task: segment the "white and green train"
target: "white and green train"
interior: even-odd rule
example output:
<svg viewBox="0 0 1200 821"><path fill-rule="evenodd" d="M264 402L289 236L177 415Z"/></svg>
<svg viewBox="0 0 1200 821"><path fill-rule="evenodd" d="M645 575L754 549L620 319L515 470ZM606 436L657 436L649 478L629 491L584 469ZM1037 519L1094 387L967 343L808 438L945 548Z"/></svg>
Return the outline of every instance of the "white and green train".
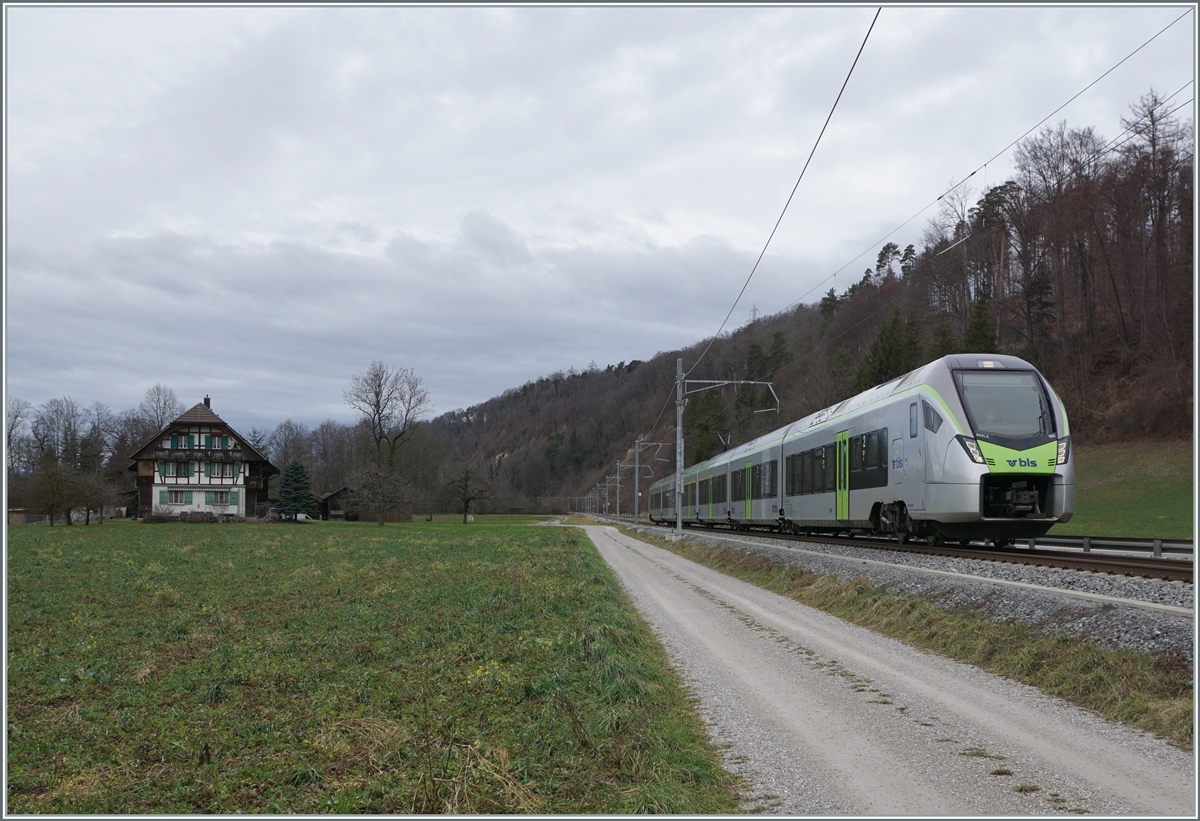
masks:
<svg viewBox="0 0 1200 821"><path fill-rule="evenodd" d="M1013 356L960 354L943 358L689 468L682 475L682 494L677 496L674 476L656 482L650 489L650 516L655 522L675 523L677 502L685 522L703 526L722 525L797 533L822 532L891 533L903 541L915 536L932 541L988 539L998 543L1044 535L1052 525L1073 517L1075 477L1065 406L1039 372L1030 364Z"/></svg>

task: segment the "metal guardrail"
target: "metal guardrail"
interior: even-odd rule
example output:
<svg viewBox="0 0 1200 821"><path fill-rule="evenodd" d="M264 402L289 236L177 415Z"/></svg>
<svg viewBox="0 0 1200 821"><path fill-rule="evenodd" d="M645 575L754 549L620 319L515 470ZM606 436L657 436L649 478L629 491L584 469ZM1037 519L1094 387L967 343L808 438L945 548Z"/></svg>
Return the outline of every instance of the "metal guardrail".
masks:
<svg viewBox="0 0 1200 821"><path fill-rule="evenodd" d="M1153 539L1110 537L1082 537L1046 536L1028 540L1029 547L1051 547L1079 549L1084 552L1101 551L1117 551L1149 553L1157 558L1167 554L1194 556L1194 542L1185 540Z"/></svg>

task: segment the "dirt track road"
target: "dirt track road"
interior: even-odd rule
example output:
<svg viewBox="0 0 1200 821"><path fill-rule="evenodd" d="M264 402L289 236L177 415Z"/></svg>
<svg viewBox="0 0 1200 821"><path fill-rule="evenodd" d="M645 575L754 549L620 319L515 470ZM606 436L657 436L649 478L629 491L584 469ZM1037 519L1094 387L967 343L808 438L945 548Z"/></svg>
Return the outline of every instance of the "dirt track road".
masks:
<svg viewBox="0 0 1200 821"><path fill-rule="evenodd" d="M585 528L695 692L714 741L726 747L727 766L746 777L752 790L750 804L770 812L800 814L944 815L1065 813L1071 811L1194 816L1194 780L1191 756L1145 734L1114 725L1022 685L911 648L802 605L715 572L604 526Z"/></svg>

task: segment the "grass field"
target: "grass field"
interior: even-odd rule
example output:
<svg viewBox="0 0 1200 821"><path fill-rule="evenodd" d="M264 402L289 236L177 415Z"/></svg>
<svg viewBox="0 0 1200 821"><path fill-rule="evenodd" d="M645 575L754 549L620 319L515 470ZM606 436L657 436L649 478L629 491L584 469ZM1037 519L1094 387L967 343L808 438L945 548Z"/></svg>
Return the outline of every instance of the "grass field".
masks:
<svg viewBox="0 0 1200 821"><path fill-rule="evenodd" d="M1151 538L1193 538L1193 515L1194 495L1192 441L1150 441L1080 446L1075 453L1077 476L1076 513L1071 522L1053 527L1050 535L1121 536Z"/></svg>
<svg viewBox="0 0 1200 821"><path fill-rule="evenodd" d="M585 536L577 530L478 522L470 526L419 522L411 524L154 525L118 522L88 527L19 526L8 529L8 813L397 813L430 812L487 813L721 813L737 811L736 785L722 769L663 653Z"/></svg>

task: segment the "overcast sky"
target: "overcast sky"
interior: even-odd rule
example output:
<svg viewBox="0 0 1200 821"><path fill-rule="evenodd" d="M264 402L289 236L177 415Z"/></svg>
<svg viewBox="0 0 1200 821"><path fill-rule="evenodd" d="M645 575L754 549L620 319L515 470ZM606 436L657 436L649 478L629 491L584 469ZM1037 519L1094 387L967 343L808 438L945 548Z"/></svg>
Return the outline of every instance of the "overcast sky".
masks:
<svg viewBox="0 0 1200 821"><path fill-rule="evenodd" d="M761 250L810 152L875 13L875 8L119 8L5 7L6 390L36 404L64 394L119 409L135 406L154 382L172 386L187 407L211 393L214 410L237 427L353 418L341 398L350 377L376 359L420 372L438 413L474 404L553 371L645 359L715 334ZM884 237L1184 13L1188 7L884 8L787 215L730 323L819 299L836 270L839 293L871 265ZM1053 118L1115 138L1131 105L1152 88L1165 97L1189 83L1195 71L1195 13L1190 13ZM971 179L975 191L1001 182L1013 171L1011 150ZM932 209L890 237L902 247L919 241Z"/></svg>

